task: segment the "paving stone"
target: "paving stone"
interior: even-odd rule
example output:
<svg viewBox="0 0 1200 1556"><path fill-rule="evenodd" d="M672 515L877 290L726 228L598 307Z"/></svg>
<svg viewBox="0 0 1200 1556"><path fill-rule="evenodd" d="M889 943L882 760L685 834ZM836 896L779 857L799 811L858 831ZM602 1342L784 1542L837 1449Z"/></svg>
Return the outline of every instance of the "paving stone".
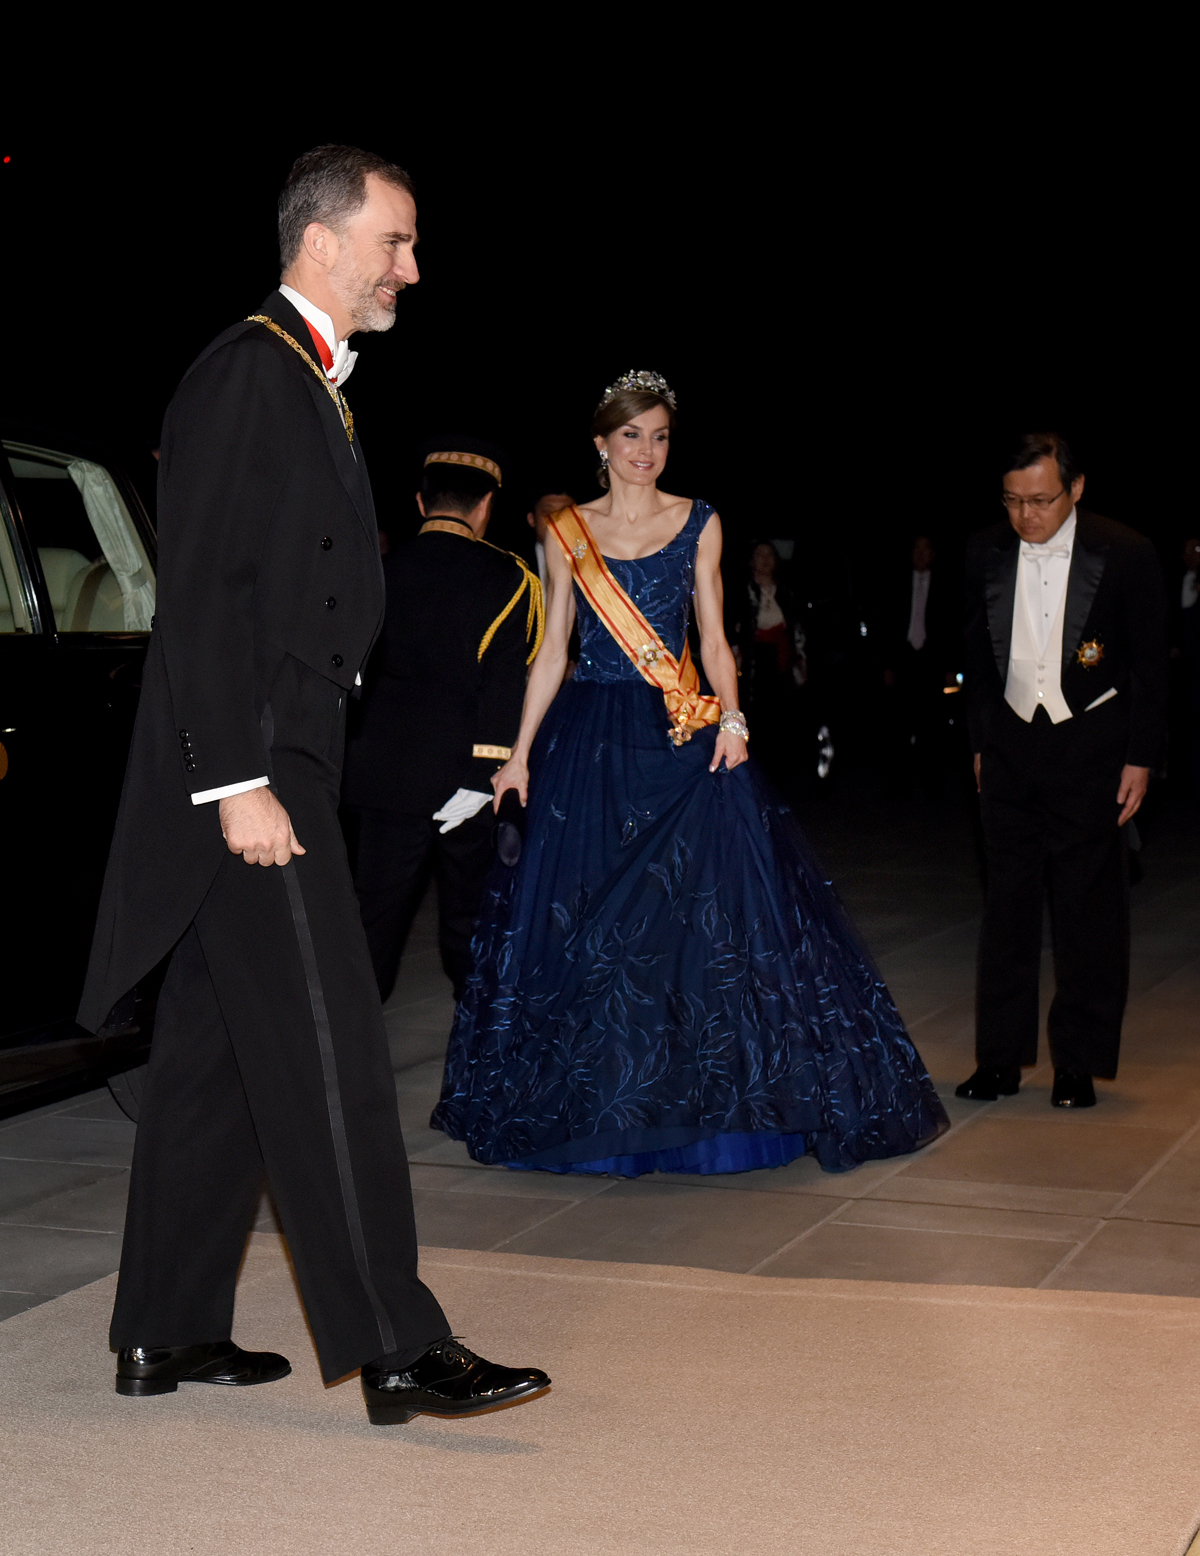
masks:
<svg viewBox="0 0 1200 1556"><path fill-rule="evenodd" d="M51 1299L47 1296L31 1293L19 1293L0 1290L0 1322Z"/></svg>
<svg viewBox="0 0 1200 1556"><path fill-rule="evenodd" d="M0 1159L0 1220L8 1219L15 1213L75 1189L87 1187L109 1177L125 1178L126 1170L119 1167L89 1166L49 1161Z"/></svg>
<svg viewBox="0 0 1200 1556"><path fill-rule="evenodd" d="M75 1118L99 1118L127 1122L127 1116L116 1102L108 1088L105 1087L86 1094L61 1108L61 1116Z"/></svg>
<svg viewBox="0 0 1200 1556"><path fill-rule="evenodd" d="M0 1264L6 1284L14 1290L34 1292L46 1296L60 1295L115 1272L119 1266L121 1239L117 1234L0 1224Z"/></svg>
<svg viewBox="0 0 1200 1556"><path fill-rule="evenodd" d="M1200 1227L1119 1220L1107 1221L1098 1233L1046 1286L1051 1289L1105 1291L1200 1297Z"/></svg>
<svg viewBox="0 0 1200 1556"><path fill-rule="evenodd" d="M1170 1130L1123 1126L1094 1121L1079 1126L1089 1110L1079 1115L1046 1107L1045 1117L1038 1120L989 1115L955 1133L923 1152L919 1162L897 1174L971 1181L1037 1185L1041 1187L1129 1192L1178 1137Z"/></svg>
<svg viewBox="0 0 1200 1556"><path fill-rule="evenodd" d="M419 1241L423 1246L485 1250L508 1244L513 1237L537 1228L538 1224L564 1210L564 1201L553 1197L539 1198L414 1189L414 1203Z"/></svg>
<svg viewBox="0 0 1200 1556"><path fill-rule="evenodd" d="M1041 1186L924 1178L905 1173L891 1178L864 1196L864 1202L879 1200L902 1201L931 1205L956 1205L1077 1216L1093 1221L1112 1214L1125 1196L1117 1192L1082 1189L1045 1188Z"/></svg>
<svg viewBox="0 0 1200 1556"><path fill-rule="evenodd" d="M616 1183L612 1189L503 1244L506 1252L622 1262L670 1264L744 1272L828 1214L836 1205L815 1196L784 1196L747 1191L735 1192L638 1180Z"/></svg>
<svg viewBox="0 0 1200 1556"><path fill-rule="evenodd" d="M1117 1214L1120 1219L1200 1225L1200 1134L1194 1136L1163 1165L1145 1185L1124 1204Z"/></svg>
<svg viewBox="0 0 1200 1556"><path fill-rule="evenodd" d="M504 1196L518 1198L552 1199L564 1203L582 1201L612 1188L617 1180L601 1175L530 1172L488 1167L473 1162L470 1167L410 1162L410 1175L413 1187L441 1192L462 1192L479 1196Z"/></svg>
<svg viewBox="0 0 1200 1556"><path fill-rule="evenodd" d="M1098 1225L1098 1218L1032 1211L973 1206L898 1202L874 1198L857 1201L841 1210L834 1219L834 1224L1009 1237L1046 1241L1075 1243L1093 1235Z"/></svg>
<svg viewBox="0 0 1200 1556"><path fill-rule="evenodd" d="M91 1184L50 1197L0 1217L4 1224L118 1233L123 1232L128 1188L128 1172L112 1173Z"/></svg>
<svg viewBox="0 0 1200 1556"><path fill-rule="evenodd" d="M1073 1246L1072 1242L848 1225L834 1221L821 1226L808 1237L758 1268L755 1273L780 1277L878 1280L928 1284L977 1285L1020 1287L1036 1286Z"/></svg>
<svg viewBox="0 0 1200 1556"><path fill-rule="evenodd" d="M128 1120L73 1118L59 1113L31 1119L19 1117L0 1125L0 1160L6 1158L127 1167L131 1164L136 1125Z"/></svg>

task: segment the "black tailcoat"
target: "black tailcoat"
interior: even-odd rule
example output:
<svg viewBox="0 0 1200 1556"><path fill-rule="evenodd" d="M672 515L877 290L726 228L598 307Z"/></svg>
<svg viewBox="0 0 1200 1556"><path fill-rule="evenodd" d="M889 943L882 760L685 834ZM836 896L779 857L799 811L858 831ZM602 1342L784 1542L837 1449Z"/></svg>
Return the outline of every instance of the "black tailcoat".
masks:
<svg viewBox="0 0 1200 1556"><path fill-rule="evenodd" d="M219 335L190 368L165 415L159 468L157 609L126 777L79 1020L91 1031L99 1027L114 1004L180 940L217 873L225 848L212 805L192 806L191 794L253 779L270 772L260 721L280 666L288 655L343 691L351 690L383 622L384 593L374 508L361 446L350 446L330 395L290 346L260 325L241 322ZM305 320L277 291L260 307L316 358Z"/></svg>
<svg viewBox="0 0 1200 1556"><path fill-rule="evenodd" d="M232 1318L234 1281L264 1165L281 1214L326 1379L390 1352L417 1354L450 1329L437 1303L418 1279L411 1197L382 1016L336 817L347 700L382 622L383 588L374 511L361 448L351 444L325 384L288 343L260 324L242 322L221 335L188 371L165 417L160 466L158 611L79 1020L94 1029L133 984L173 949L158 1013L135 1155L112 1338L114 1345L177 1345L226 1338ZM268 776L307 852L282 868L247 865L224 846L216 800L193 806L192 794ZM280 293L261 308L316 359L307 325Z"/></svg>
<svg viewBox="0 0 1200 1556"><path fill-rule="evenodd" d="M1061 688L1073 717L1055 726L1041 708L1027 724L1005 702L1020 542L1011 525L1003 522L976 536L967 556L966 692L973 751L980 754L981 809L988 871L987 894L980 946L976 1049L980 1063L1005 1067L1036 1062L1042 897L1049 882L1057 988L1047 1021L1051 1056L1057 1068L1104 1077L1115 1075L1128 978L1128 871L1116 797L1123 765L1155 766L1165 730L1166 672L1165 598L1159 564L1150 541L1125 527L1079 509L1064 606ZM1079 654L1085 643L1098 645L1101 657L1089 666Z"/></svg>
<svg viewBox="0 0 1200 1556"><path fill-rule="evenodd" d="M1112 687L1118 694L1086 717L1087 737L1077 741L1080 757L1120 754L1121 763L1152 767L1159 757L1165 726L1166 688L1165 597L1160 566L1151 542L1129 528L1079 509L1065 604L1061 687L1077 728L1087 706ZM976 535L967 555L967 699L973 750L979 752L1006 728L1004 691L1008 670L1020 541L1011 525L1004 521ZM1088 667L1077 657L1080 646L1093 640L1103 647L1100 663Z"/></svg>
<svg viewBox="0 0 1200 1556"><path fill-rule="evenodd" d="M383 635L372 661L358 729L348 746L342 798L354 813L355 884L381 995L389 995L432 852L437 870L442 963L459 997L471 970L470 941L491 859L491 807L442 835L432 817L460 787L485 794L503 758L473 754L480 747L511 748L519 730L530 638L531 583L513 555L473 538L465 528L459 533L426 530L390 552L384 562L388 602Z"/></svg>

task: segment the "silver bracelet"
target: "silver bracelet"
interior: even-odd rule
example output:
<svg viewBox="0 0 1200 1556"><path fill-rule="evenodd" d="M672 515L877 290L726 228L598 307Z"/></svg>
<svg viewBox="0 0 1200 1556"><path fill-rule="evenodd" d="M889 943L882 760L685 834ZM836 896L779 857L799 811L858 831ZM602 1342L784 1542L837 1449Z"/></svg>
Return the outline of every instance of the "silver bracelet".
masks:
<svg viewBox="0 0 1200 1556"><path fill-rule="evenodd" d="M739 710L734 709L723 712L720 719L719 727L720 733L729 733L748 743L748 727L743 713Z"/></svg>

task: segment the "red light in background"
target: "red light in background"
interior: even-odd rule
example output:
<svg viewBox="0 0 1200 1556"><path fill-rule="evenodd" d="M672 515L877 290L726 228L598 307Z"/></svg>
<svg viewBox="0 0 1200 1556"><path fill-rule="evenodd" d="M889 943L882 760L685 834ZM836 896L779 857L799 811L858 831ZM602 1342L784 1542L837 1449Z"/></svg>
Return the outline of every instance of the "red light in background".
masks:
<svg viewBox="0 0 1200 1556"><path fill-rule="evenodd" d="M11 162L11 155L4 155L3 159L3 163L7 164Z"/></svg>

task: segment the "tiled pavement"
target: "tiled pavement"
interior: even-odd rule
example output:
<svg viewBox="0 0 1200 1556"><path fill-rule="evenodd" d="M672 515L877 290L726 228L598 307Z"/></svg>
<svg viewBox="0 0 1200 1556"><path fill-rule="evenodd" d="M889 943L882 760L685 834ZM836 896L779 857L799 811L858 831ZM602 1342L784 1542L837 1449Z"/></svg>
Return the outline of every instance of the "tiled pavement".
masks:
<svg viewBox="0 0 1200 1556"><path fill-rule="evenodd" d="M826 1176L807 1158L780 1169L720 1178L661 1175L628 1181L513 1172L474 1165L462 1146L428 1130L453 1005L435 953L431 900L418 921L387 1015L401 1114L409 1147L420 1237L425 1244L588 1259L677 1264L767 1274L1200 1295L1200 835L1162 817L1143 851L1144 877L1134 890L1133 979L1119 1079L1098 1085L1099 1106L1078 1115L1049 1108L1050 1066L1027 1073L1019 1096L981 1107L956 1101L952 1087L972 1069L972 987L980 891L967 813L844 795L809 814L810 831L876 957L942 1094L955 1127L922 1154ZM0 1319L115 1270L134 1129L101 1091L0 1122ZM259 1229L275 1225L264 1204Z"/></svg>

